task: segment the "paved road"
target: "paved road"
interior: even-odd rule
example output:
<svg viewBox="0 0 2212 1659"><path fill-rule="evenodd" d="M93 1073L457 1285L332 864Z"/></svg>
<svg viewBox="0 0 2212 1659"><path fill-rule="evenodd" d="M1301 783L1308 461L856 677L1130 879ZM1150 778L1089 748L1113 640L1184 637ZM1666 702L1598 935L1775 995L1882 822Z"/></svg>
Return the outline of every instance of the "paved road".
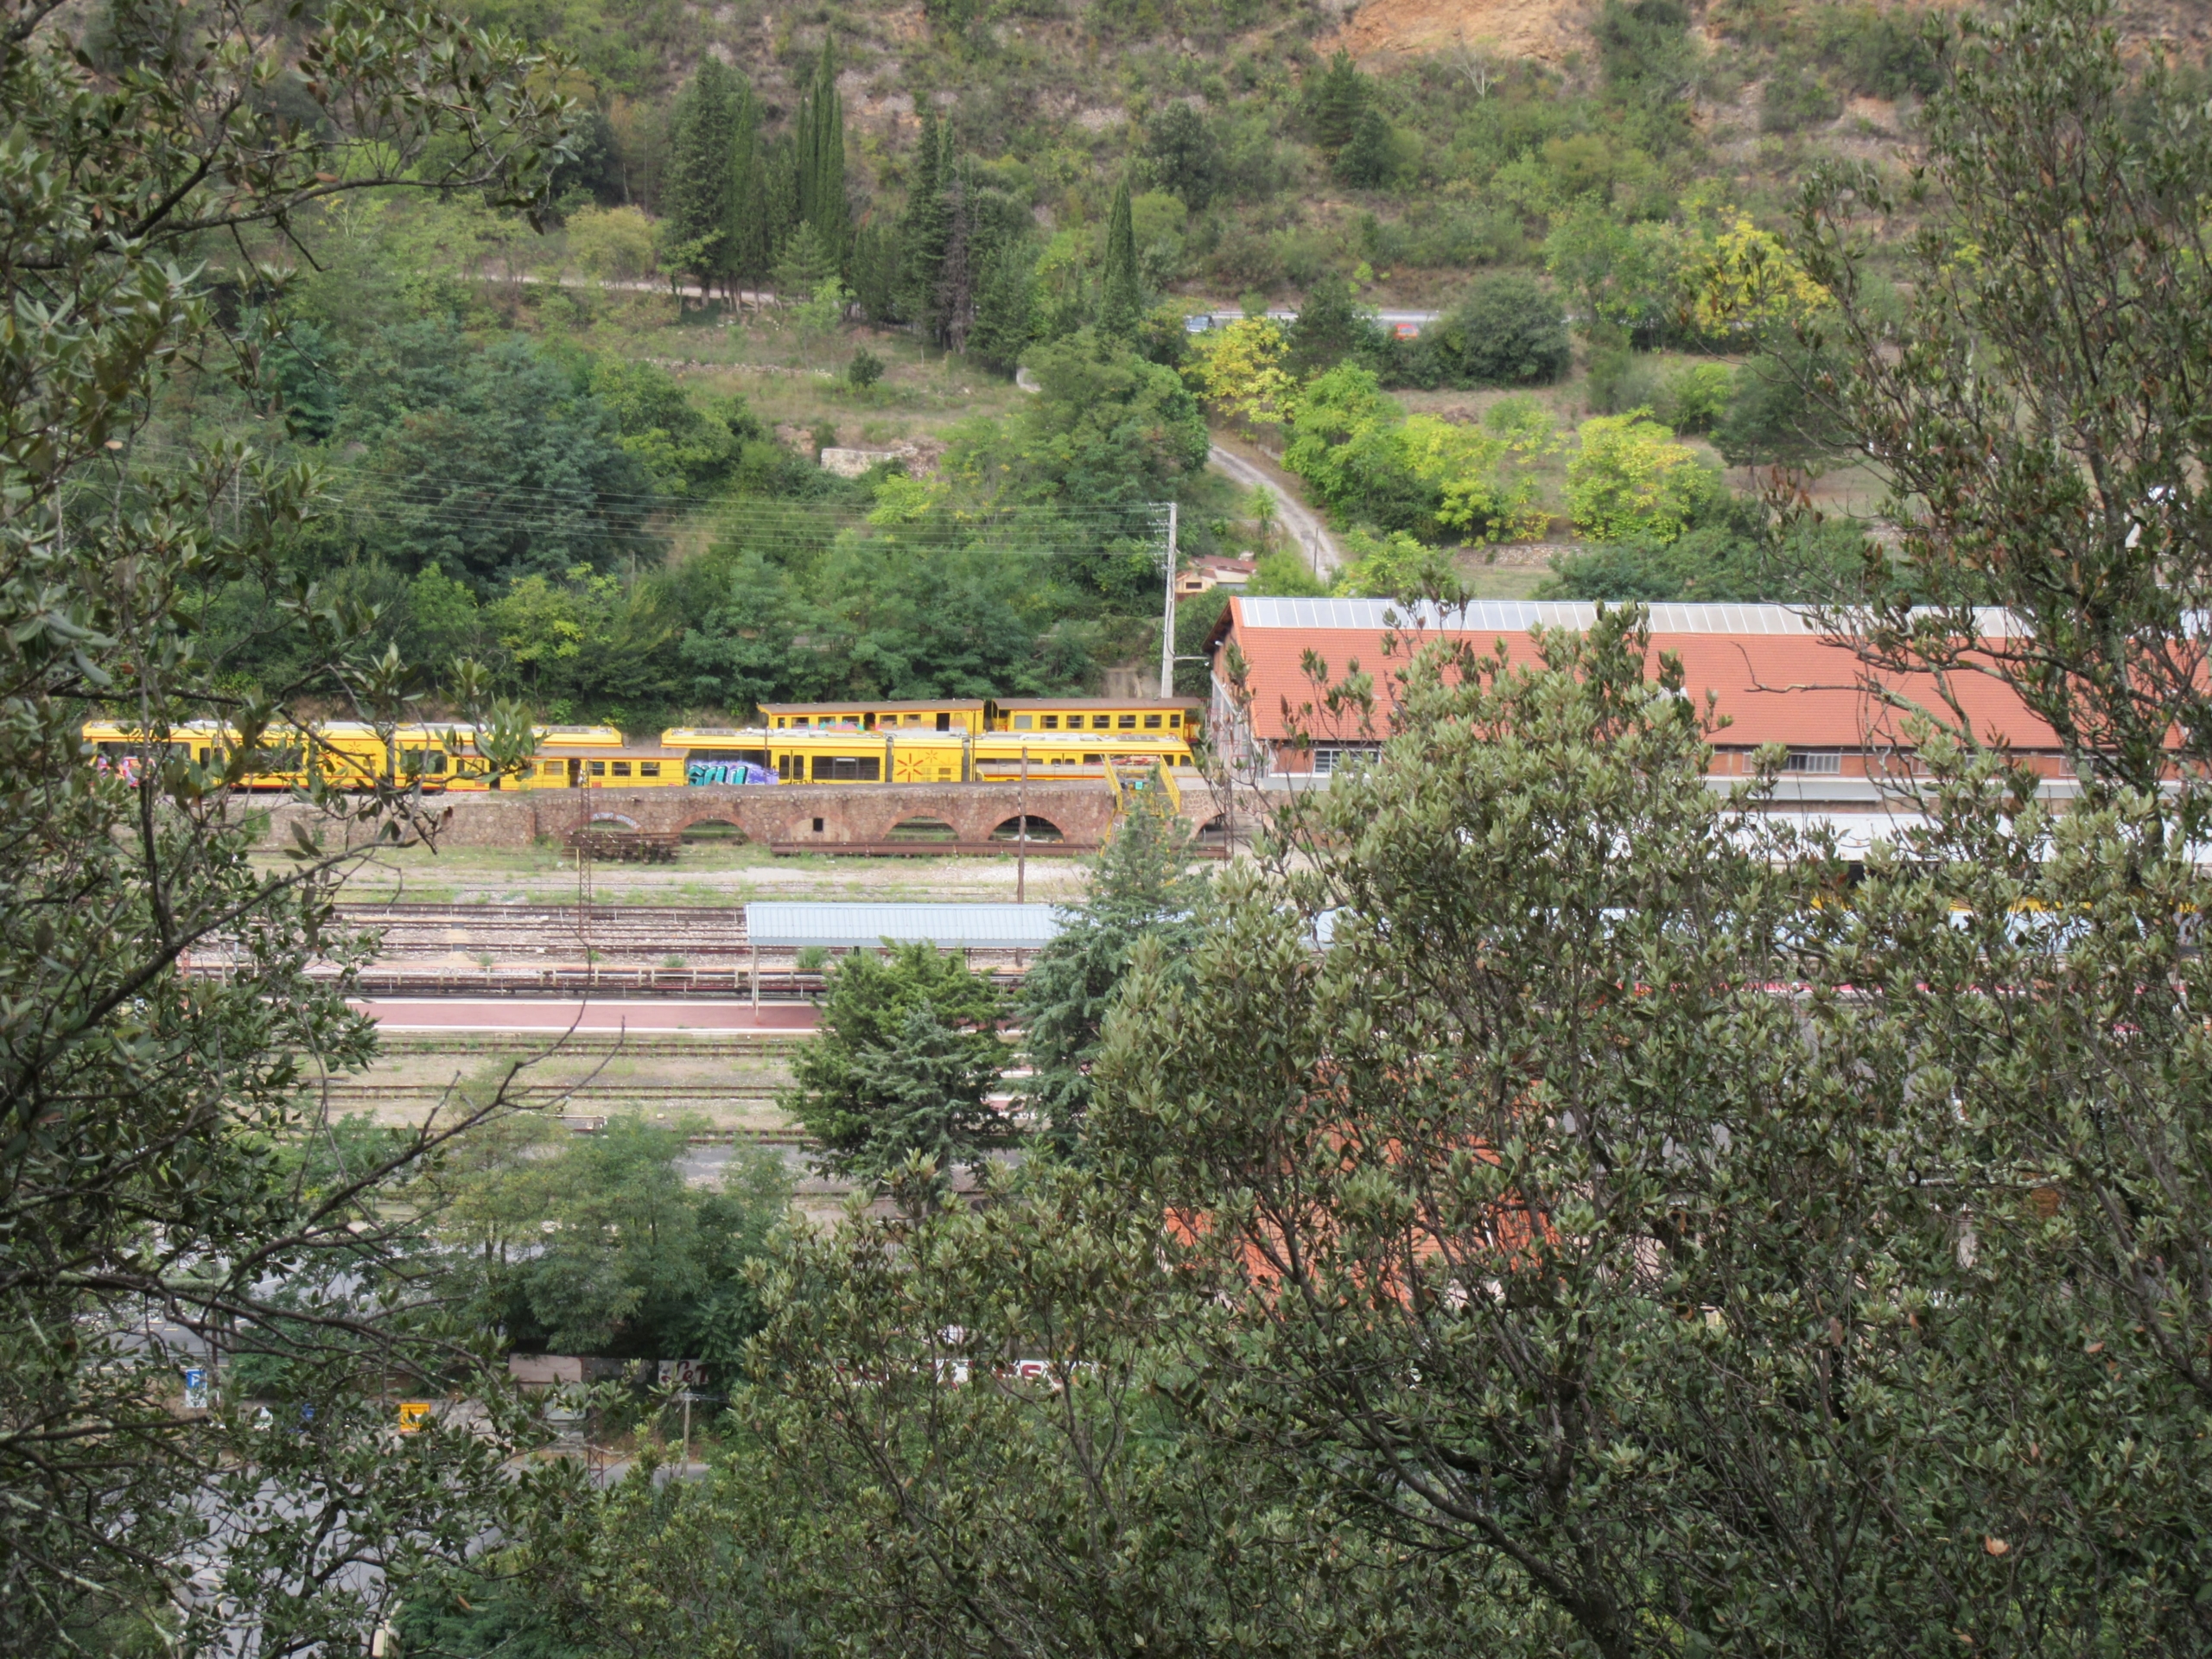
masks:
<svg viewBox="0 0 2212 1659"><path fill-rule="evenodd" d="M1296 546L1306 552L1309 560L1325 579L1333 575L1343 563L1341 552L1324 524L1305 504L1264 469L1246 458L1216 444L1210 449L1210 465L1247 488L1264 488L1277 499L1279 520Z"/></svg>
<svg viewBox="0 0 2212 1659"><path fill-rule="evenodd" d="M639 1032L813 1029L819 1012L810 1004L765 1003L756 1014L749 1002L734 1000L619 999L595 1000L510 998L490 999L376 997L356 1000L352 1005L373 1016L382 1028L393 1031L464 1030L544 1032L625 1030Z"/></svg>

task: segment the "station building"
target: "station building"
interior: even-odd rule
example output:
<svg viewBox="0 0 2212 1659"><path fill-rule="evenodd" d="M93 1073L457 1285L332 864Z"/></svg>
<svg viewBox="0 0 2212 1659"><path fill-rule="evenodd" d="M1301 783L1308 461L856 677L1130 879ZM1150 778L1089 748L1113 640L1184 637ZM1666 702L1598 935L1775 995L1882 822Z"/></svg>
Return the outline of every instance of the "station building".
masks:
<svg viewBox="0 0 2212 1659"><path fill-rule="evenodd" d="M1714 734L1710 782L1724 788L1753 772L1755 751L1776 744L1787 752L1772 810L1829 822L1850 847L1916 816L1899 804L1919 765L1904 703L1943 709L1933 676L1873 674L1847 645L1824 636L1798 611L1779 605L1656 605L1649 607L1652 655L1671 652L1683 663L1686 690L1701 704L1710 691L1723 727ZM1586 630L1596 620L1597 606L1574 602L1483 601L1456 608L1381 600L1252 598L1233 597L1207 644L1213 668L1209 721L1213 745L1246 774L1277 789L1322 785L1328 775L1375 753L1389 734L1395 676L1423 639L1450 639L1488 655L1502 643L1512 662L1535 663L1533 628ZM2044 778L2044 795L2062 798L2075 792L2056 734L1993 677L1965 673L1948 688L1985 739L2001 740ZM1326 715L1309 663L1336 682L1357 671L1373 677L1375 729L1358 729ZM1244 664L1243 696L1234 694L1224 666L1232 644ZM2007 627L2003 613L1983 614L1989 636Z"/></svg>

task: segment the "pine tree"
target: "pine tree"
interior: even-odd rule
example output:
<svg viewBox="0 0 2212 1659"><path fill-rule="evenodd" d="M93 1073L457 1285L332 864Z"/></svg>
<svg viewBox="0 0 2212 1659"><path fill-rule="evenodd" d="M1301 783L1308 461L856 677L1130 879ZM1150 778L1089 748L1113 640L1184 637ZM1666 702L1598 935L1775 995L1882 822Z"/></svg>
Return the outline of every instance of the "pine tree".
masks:
<svg viewBox="0 0 2212 1659"><path fill-rule="evenodd" d="M1130 195L1126 176L1116 188L1109 219L1101 286L1101 296L1097 326L1101 335L1126 340L1134 337L1143 316L1143 296L1137 269Z"/></svg>
<svg viewBox="0 0 2212 1659"><path fill-rule="evenodd" d="M861 226L855 234L852 260L854 293L865 319L878 327L907 320L899 305L899 249L897 226L871 222Z"/></svg>
<svg viewBox="0 0 2212 1659"><path fill-rule="evenodd" d="M678 98L673 112L671 149L664 194L671 240L679 250L678 264L705 285L727 274L733 251L731 232L736 219L736 164L741 81L725 65L709 58Z"/></svg>
<svg viewBox="0 0 2212 1659"><path fill-rule="evenodd" d="M972 357L996 372L1012 374L1033 338L1036 247L1026 240L1009 243L997 249L990 258L978 289L975 321L968 340L968 350Z"/></svg>
<svg viewBox="0 0 2212 1659"><path fill-rule="evenodd" d="M945 256L940 267L936 317L938 340L949 352L963 353L974 322L976 294L976 189L971 161L964 156L950 170L946 194L949 219Z"/></svg>
<svg viewBox="0 0 2212 1659"><path fill-rule="evenodd" d="M841 269L849 245L850 215L845 181L845 141L841 95L836 88L836 68L832 41L826 35L811 86L802 95L794 129L798 216L813 226L821 242L839 258Z"/></svg>
<svg viewBox="0 0 2212 1659"><path fill-rule="evenodd" d="M802 219L785 241L775 266L773 276L779 300L788 304L812 298L824 284L839 274L836 257L810 222Z"/></svg>
<svg viewBox="0 0 2212 1659"><path fill-rule="evenodd" d="M1307 124L1317 145L1332 155L1350 142L1367 106L1369 90L1368 79L1357 68L1347 50L1338 49L1323 74L1310 85L1306 98Z"/></svg>
<svg viewBox="0 0 2212 1659"><path fill-rule="evenodd" d="M902 315L922 327L926 338L938 338L939 288L951 229L951 213L944 190L950 170L946 138L933 110L925 106L906 210L899 227L900 283L899 303Z"/></svg>

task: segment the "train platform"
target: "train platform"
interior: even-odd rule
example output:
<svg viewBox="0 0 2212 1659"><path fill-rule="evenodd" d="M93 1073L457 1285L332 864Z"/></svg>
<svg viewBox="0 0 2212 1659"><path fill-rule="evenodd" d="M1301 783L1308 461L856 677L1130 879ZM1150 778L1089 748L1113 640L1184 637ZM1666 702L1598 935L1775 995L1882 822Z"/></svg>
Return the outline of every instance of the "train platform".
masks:
<svg viewBox="0 0 2212 1659"><path fill-rule="evenodd" d="M818 1023L819 1009L809 1003L766 1003L756 1009L747 1002L728 1000L529 998L517 995L492 998L371 996L353 1000L351 1006L373 1018L382 1029L393 1032L447 1031L633 1033L773 1031L811 1031Z"/></svg>

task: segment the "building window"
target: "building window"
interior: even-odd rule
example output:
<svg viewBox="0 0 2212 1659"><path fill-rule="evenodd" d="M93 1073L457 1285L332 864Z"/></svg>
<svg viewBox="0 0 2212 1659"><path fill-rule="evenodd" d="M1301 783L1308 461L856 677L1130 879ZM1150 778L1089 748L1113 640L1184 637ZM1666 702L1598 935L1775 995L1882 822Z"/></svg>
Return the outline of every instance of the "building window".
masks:
<svg viewBox="0 0 2212 1659"><path fill-rule="evenodd" d="M1366 748L1345 747L1317 747L1312 752L1312 771L1318 775L1330 775L1338 771L1350 771L1367 764L1375 758L1375 751Z"/></svg>
<svg viewBox="0 0 2212 1659"><path fill-rule="evenodd" d="M823 831L824 821L822 817L816 817L811 820L812 833L819 834Z"/></svg>
<svg viewBox="0 0 2212 1659"><path fill-rule="evenodd" d="M1144 716L1144 726L1147 730L1156 730L1160 728L1162 723L1160 715L1157 714L1150 714Z"/></svg>
<svg viewBox="0 0 2212 1659"><path fill-rule="evenodd" d="M1787 773L1836 775L1840 773L1840 751L1792 751L1786 758L1783 769Z"/></svg>

